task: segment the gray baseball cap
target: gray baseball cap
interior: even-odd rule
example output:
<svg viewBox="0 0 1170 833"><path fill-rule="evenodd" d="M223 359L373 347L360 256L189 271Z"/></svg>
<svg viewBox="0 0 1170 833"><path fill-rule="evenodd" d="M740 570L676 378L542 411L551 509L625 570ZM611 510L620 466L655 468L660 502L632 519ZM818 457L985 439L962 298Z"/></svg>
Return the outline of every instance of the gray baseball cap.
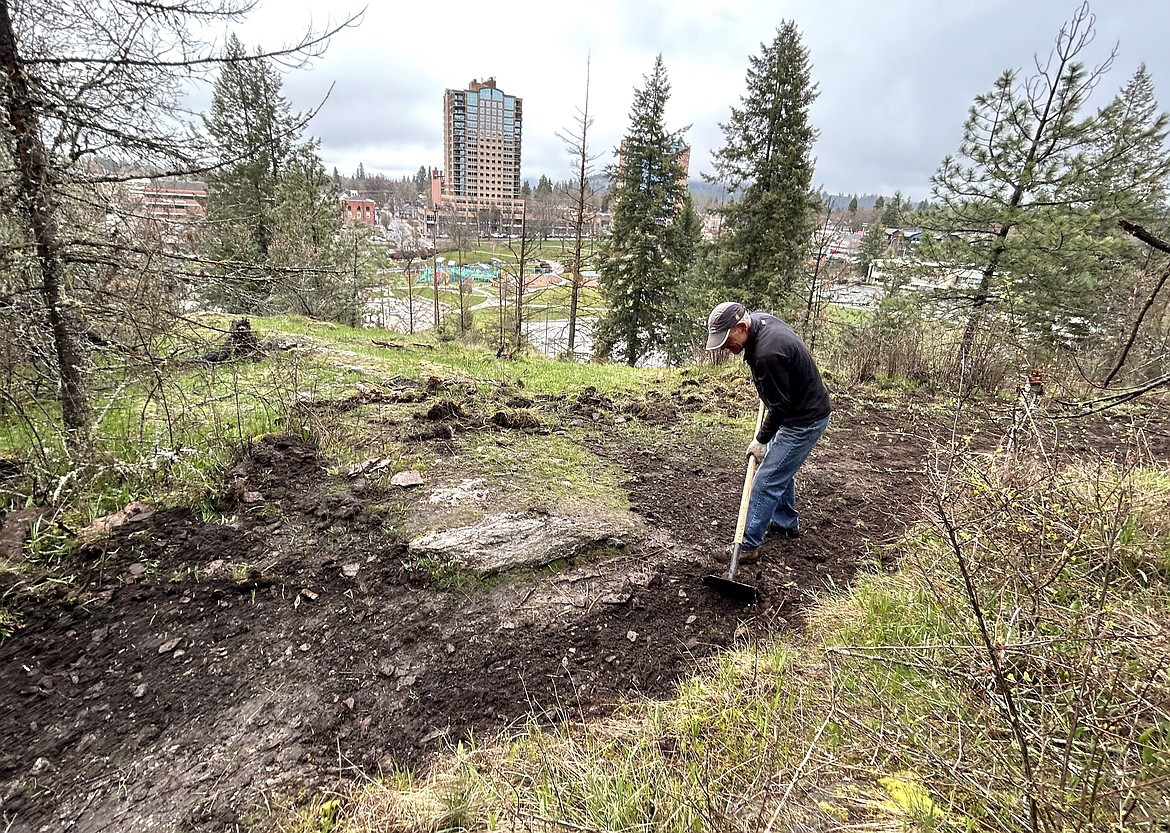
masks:
<svg viewBox="0 0 1170 833"><path fill-rule="evenodd" d="M709 335L706 345L706 350L716 350L723 346L731 329L747 316L747 310L741 303L727 301L718 304L709 315L707 329Z"/></svg>

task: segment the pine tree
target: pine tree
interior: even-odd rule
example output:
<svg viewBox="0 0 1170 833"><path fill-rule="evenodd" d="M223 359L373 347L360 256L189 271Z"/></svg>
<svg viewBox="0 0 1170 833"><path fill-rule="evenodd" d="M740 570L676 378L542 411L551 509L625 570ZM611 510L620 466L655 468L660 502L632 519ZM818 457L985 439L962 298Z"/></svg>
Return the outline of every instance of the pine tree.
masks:
<svg viewBox="0 0 1170 833"><path fill-rule="evenodd" d="M663 351L669 364L682 365L693 359L695 345L706 339L704 327L705 317L712 304L711 298L703 290L708 281L706 274L697 268L702 237L702 221L695 208L693 198L687 192L682 210L671 227L670 249L675 253L672 263L675 269L677 285L669 296L664 315L667 331Z"/></svg>
<svg viewBox="0 0 1170 833"><path fill-rule="evenodd" d="M890 203L884 207L878 224L885 228L901 228L903 224L903 214L908 208L908 204L904 203L901 192L897 191L894 195Z"/></svg>
<svg viewBox="0 0 1170 833"><path fill-rule="evenodd" d="M683 131L669 132L665 125L665 109L671 90L660 54L650 74L644 77L645 85L635 92L630 112L630 125L620 149L619 162L607 171L614 185L611 234L602 247L598 266L602 293L609 308L595 329L595 352L608 358L617 355L631 367L648 355L664 348L669 340L669 314L678 307L682 289L680 280L689 265L689 239L679 224L687 209L686 173L680 161Z"/></svg>
<svg viewBox="0 0 1170 833"><path fill-rule="evenodd" d="M861 239L859 254L859 267L862 274L868 273L870 267L875 261L884 257L888 254L888 247L884 227L880 222L874 222L869 225Z"/></svg>
<svg viewBox="0 0 1170 833"><path fill-rule="evenodd" d="M349 261L341 249L342 227L336 194L318 155L316 141L311 141L297 147L287 160L276 188L271 220L273 232L269 253L272 277L271 292L264 305L274 311L291 311L310 317L352 324L359 318Z"/></svg>
<svg viewBox="0 0 1170 833"><path fill-rule="evenodd" d="M939 208L928 215L933 240L928 242L923 255L936 262L975 265L980 277L973 290L960 352L961 366L970 368L976 334L992 311L1000 312L1015 333L1058 344L1090 331L1094 317L1108 312L1101 303L1101 288L1113 279L1114 265L1130 248L1117 229L1118 209L1144 202L1164 187L1168 164L1164 151L1142 158L1141 147L1151 151L1164 140L1166 121L1147 106L1130 108L1141 84L1130 85L1131 103L1122 95L1099 114L1083 114L1087 97L1113 62L1113 55L1091 70L1078 57L1094 38L1094 19L1084 3L1059 32L1051 55L1034 76L1022 78L1009 69L1000 76L991 91L978 97L970 111L957 157L946 157L932 181Z"/></svg>
<svg viewBox="0 0 1170 833"><path fill-rule="evenodd" d="M1100 177L1097 193L1108 200L1113 212L1136 222L1146 222L1159 215L1166 202L1170 164L1166 143L1170 122L1170 115L1160 111L1155 97L1153 81L1144 62L1108 106L1100 111L1093 127L1095 135L1094 148L1086 156L1086 169Z"/></svg>
<svg viewBox="0 0 1170 833"><path fill-rule="evenodd" d="M797 280L807 256L808 244L818 205L811 192L813 165L811 153L816 133L809 121L809 109L818 92L812 81L808 53L793 22L784 21L770 45L762 45L760 54L750 58L746 79L747 90L739 107L733 107L728 123L721 124L726 144L714 154L715 179L725 184L729 193L742 192L741 198L725 205L716 280L732 295L750 307L774 308Z"/></svg>
<svg viewBox="0 0 1170 833"><path fill-rule="evenodd" d="M224 264L222 279L213 291L214 299L231 311L258 312L268 289L265 281L240 269L267 264L273 232L272 214L278 179L294 150L296 139L305 122L301 116L293 114L282 94L280 77L268 62L257 60L246 62L244 45L233 34L226 45L229 62L224 64L214 88L210 112L204 124L215 145L218 165L207 178L208 193L204 239L208 256Z"/></svg>

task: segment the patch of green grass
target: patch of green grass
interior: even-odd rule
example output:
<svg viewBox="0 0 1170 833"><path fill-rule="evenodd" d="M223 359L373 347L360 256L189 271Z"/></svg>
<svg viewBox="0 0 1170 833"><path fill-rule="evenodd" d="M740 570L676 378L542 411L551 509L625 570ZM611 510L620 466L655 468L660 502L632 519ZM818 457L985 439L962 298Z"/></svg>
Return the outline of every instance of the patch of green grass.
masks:
<svg viewBox="0 0 1170 833"><path fill-rule="evenodd" d="M22 618L19 615L13 608L0 604L0 645L3 645L6 640L21 627Z"/></svg>
<svg viewBox="0 0 1170 833"><path fill-rule="evenodd" d="M589 452L575 437L552 434L529 434L521 432L507 432L495 436L492 442L479 442L475 436L465 445L462 456L469 459L474 470L503 485L519 506L528 509L562 510L565 505L579 504L618 510L629 509L628 496L622 485L623 474L618 466Z"/></svg>
<svg viewBox="0 0 1170 833"><path fill-rule="evenodd" d="M415 559L415 565L430 576L433 586L440 590L469 594L484 584L484 579L474 571L465 568L450 560L432 556L425 556Z"/></svg>

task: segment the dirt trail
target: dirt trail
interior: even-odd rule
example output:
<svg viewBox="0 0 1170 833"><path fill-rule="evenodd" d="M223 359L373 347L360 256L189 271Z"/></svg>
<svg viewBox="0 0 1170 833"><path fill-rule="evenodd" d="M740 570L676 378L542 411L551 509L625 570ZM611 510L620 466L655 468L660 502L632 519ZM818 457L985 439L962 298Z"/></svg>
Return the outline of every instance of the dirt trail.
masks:
<svg viewBox="0 0 1170 833"><path fill-rule="evenodd" d="M481 739L533 714L548 720L600 716L625 697L665 697L698 660L743 639L796 625L810 590L847 584L859 569L879 565L883 541L892 540L918 512L936 437L949 433L920 398L905 395L877 406L838 393L833 426L802 472L798 487L805 537L766 543L762 560L740 574L761 589L760 603L740 608L703 588L701 575L723 569L708 557L731 542L742 476L738 454L676 442L651 449L623 447L615 434L598 429L590 447L623 462L634 509L653 531L644 543L623 555L463 591L437 589L410 561L404 542L381 532L376 493L332 475L313 448L294 438L267 438L225 474L225 499L262 495L264 511L241 511L233 523L211 523L182 508L159 512L123 528L114 544L92 552L86 575L91 591L31 617L0 649L0 820L10 831L240 830L254 810L396 763L415 767L470 733ZM1085 430L1084 448L1114 449L1127 433L1099 426ZM1170 437L1163 418L1148 447L1166 460ZM990 444L1003 432L992 424L985 436ZM231 564L257 565L242 576Z"/></svg>

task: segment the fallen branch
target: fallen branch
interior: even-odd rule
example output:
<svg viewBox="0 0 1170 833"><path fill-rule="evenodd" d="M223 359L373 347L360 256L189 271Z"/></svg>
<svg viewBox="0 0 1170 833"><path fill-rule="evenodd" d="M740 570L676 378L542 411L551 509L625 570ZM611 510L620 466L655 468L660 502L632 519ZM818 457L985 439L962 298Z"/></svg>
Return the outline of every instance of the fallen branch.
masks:
<svg viewBox="0 0 1170 833"><path fill-rule="evenodd" d="M406 342L401 344L375 339L371 339L371 343L376 346L393 349L405 349L407 346L420 348L433 349L434 345L425 343L415 342Z"/></svg>
<svg viewBox="0 0 1170 833"><path fill-rule="evenodd" d="M1114 366L1106 376L1102 384L1106 388L1124 365L1133 346L1146 316L1170 276L1170 264L1168 264L1157 283L1148 296L1132 327L1126 342ZM1122 219L1118 221L1122 229L1159 251L1170 253L1170 245L1141 227Z"/></svg>
<svg viewBox="0 0 1170 833"><path fill-rule="evenodd" d="M1168 254L1170 254L1170 243L1165 242L1144 228L1121 218L1118 222L1120 227L1125 231L1153 248Z"/></svg>

